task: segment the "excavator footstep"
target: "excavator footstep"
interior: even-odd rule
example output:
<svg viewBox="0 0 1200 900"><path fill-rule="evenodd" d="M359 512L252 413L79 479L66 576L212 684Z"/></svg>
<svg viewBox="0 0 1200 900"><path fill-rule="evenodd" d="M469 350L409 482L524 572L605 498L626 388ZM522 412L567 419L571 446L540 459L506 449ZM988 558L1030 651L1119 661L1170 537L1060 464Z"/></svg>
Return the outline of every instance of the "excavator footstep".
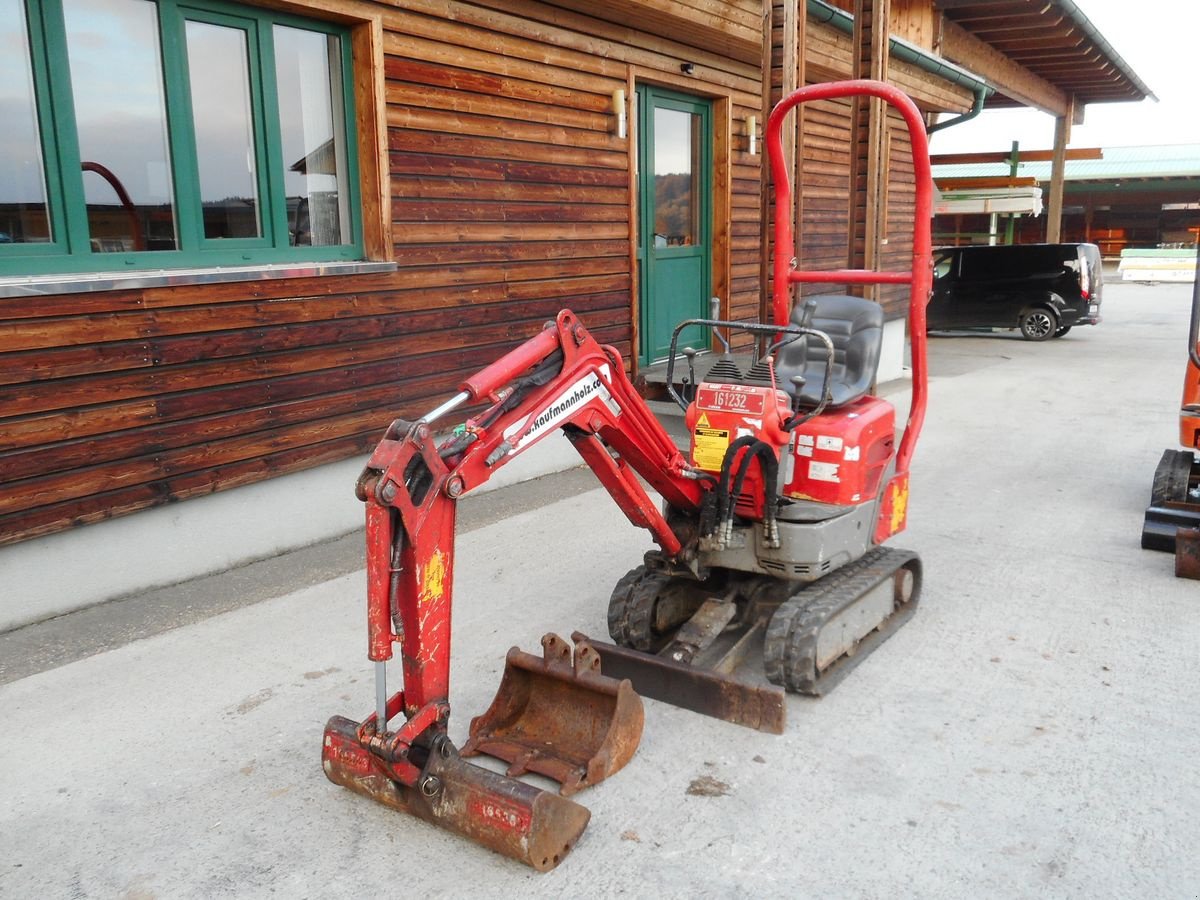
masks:
<svg viewBox="0 0 1200 900"><path fill-rule="evenodd" d="M629 680L610 678L600 672L600 656L587 640L578 641L574 648L558 635L548 634L542 638L543 653L540 658L513 647L507 655L503 677L496 696L488 710L472 720L462 756L486 754L508 762L510 777L532 771L558 781L566 797L617 772L630 761L640 742L644 721L643 704Z"/></svg>

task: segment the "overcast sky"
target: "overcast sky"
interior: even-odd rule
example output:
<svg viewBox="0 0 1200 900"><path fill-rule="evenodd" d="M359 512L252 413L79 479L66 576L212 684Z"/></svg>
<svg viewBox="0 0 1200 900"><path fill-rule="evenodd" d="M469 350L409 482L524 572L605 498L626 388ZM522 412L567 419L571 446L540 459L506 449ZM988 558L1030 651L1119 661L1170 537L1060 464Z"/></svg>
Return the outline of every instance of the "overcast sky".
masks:
<svg viewBox="0 0 1200 900"><path fill-rule="evenodd" d="M1152 144L1200 143L1200 42L1200 0L1074 0L1079 7L1159 100L1136 103L1106 103L1087 106L1084 124L1072 128L1070 146L1079 148ZM975 120L937 132L931 139L932 153L1007 150L1016 139L1024 150L1052 148L1054 119L1050 115L1029 109L988 111Z"/></svg>

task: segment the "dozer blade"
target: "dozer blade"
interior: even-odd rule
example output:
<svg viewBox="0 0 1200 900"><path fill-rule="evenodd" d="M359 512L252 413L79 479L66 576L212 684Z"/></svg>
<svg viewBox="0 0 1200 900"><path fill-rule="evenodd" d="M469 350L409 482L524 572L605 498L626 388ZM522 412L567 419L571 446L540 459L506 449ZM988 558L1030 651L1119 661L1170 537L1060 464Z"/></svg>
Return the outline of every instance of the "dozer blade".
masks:
<svg viewBox="0 0 1200 900"><path fill-rule="evenodd" d="M589 641L602 658L605 669L617 676L630 679L639 694L686 709L736 724L774 734L782 734L785 728L786 714L783 691L773 687L748 684L721 672L676 661L668 657L592 640L576 633L574 639Z"/></svg>
<svg viewBox="0 0 1200 900"><path fill-rule="evenodd" d="M421 782L427 788L410 787L393 781L381 772L372 754L358 741L358 723L336 715L326 725L323 746L323 767L330 781L398 810L410 814L541 871L552 869L564 859L589 823L590 812L583 806L560 796L468 763L451 751L448 755L431 754L423 772Z"/></svg>
<svg viewBox="0 0 1200 900"><path fill-rule="evenodd" d="M587 641L577 643L572 657L571 645L555 634L542 637L542 658L511 648L498 692L487 712L473 719L461 755L487 754L509 762L509 776L535 771L560 782L562 795L568 796L615 773L631 759L640 741L644 720L643 704L628 680L620 680L601 674L601 658Z"/></svg>

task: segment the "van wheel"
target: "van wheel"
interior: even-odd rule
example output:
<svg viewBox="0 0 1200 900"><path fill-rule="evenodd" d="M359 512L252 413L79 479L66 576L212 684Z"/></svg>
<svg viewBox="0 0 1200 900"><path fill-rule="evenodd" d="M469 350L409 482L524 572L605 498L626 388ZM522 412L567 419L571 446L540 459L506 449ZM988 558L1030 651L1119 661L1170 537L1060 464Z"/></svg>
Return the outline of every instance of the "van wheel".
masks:
<svg viewBox="0 0 1200 900"><path fill-rule="evenodd" d="M1053 337L1055 338L1059 338L1067 334L1071 330L1072 326L1068 325L1066 326L1061 326L1054 332Z"/></svg>
<svg viewBox="0 0 1200 900"><path fill-rule="evenodd" d="M1023 313L1019 320L1019 328L1024 338L1031 341L1044 341L1053 338L1058 327L1057 320L1053 313L1043 308L1034 308Z"/></svg>

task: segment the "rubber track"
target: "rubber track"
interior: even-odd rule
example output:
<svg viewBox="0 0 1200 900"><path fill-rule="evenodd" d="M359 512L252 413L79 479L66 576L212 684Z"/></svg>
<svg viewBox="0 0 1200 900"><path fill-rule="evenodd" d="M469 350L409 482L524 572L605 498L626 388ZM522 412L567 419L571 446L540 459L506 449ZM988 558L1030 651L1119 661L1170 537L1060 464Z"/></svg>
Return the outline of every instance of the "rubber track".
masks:
<svg viewBox="0 0 1200 900"><path fill-rule="evenodd" d="M777 610L770 623L764 640L764 667L768 680L793 692L818 695L827 691L912 615L919 600L920 584L919 557L911 551L880 547L869 552L861 558L797 592ZM817 639L822 627L837 614L913 559L918 561L913 598L864 639L853 656L844 656L821 673L816 672Z"/></svg>
<svg viewBox="0 0 1200 900"><path fill-rule="evenodd" d="M1190 451L1167 449L1157 465L1153 478L1150 504L1145 513L1141 541L1141 548L1171 553L1176 553L1176 530L1181 527L1192 528L1200 526L1200 503L1189 500L1188 490L1191 473L1196 464L1194 454Z"/></svg>
<svg viewBox="0 0 1200 900"><path fill-rule="evenodd" d="M610 636L617 644L650 653L654 642L653 627L653 615L657 596L670 580L665 573L651 571L644 565L630 571L618 581L611 595L607 618Z"/></svg>
<svg viewBox="0 0 1200 900"><path fill-rule="evenodd" d="M1194 459L1192 452L1167 449L1155 470L1152 486L1150 506L1160 506L1169 501L1185 502L1186 498L1189 478Z"/></svg>

